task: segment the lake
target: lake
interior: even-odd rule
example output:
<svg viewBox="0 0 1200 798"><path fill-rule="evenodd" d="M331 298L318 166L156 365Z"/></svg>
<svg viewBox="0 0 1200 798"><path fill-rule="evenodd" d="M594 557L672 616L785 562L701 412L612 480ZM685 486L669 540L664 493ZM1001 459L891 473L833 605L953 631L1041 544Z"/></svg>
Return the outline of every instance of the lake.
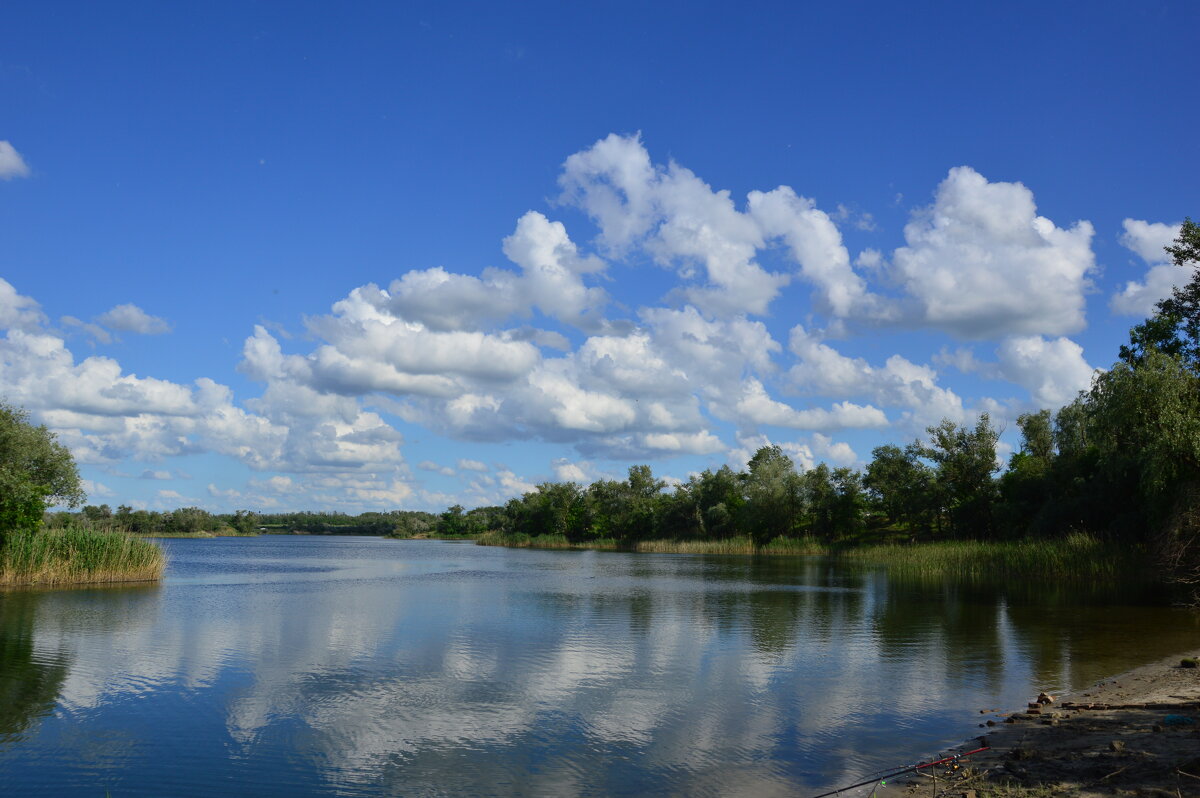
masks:
<svg viewBox="0 0 1200 798"><path fill-rule="evenodd" d="M0 792L19 795L158 796L577 795L804 796L856 781L869 772L910 762L981 733L982 710L1017 709L1041 690L1063 691L1194 646L1200 623L1194 613L1162 606L1143 591L1069 588L1029 580L998 586L898 582L881 569L852 568L817 559L521 550L436 541L272 536L163 541L171 562L162 585L0 593Z"/></svg>

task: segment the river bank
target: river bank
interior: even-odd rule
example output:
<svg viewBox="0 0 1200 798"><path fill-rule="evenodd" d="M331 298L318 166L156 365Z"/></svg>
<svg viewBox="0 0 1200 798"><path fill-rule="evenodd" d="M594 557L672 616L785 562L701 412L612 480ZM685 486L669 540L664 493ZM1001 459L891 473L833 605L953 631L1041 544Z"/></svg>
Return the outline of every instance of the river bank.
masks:
<svg viewBox="0 0 1200 798"><path fill-rule="evenodd" d="M967 796L971 798L1127 798L1155 796L1183 798L1200 796L1200 667L1185 667L1182 661L1200 656L1200 647L1135 669L1040 705L1032 695L1028 710L1003 714L981 709L981 737L967 742L959 752L986 745L989 749L960 761L959 767L938 767L911 778L901 787L903 796Z"/></svg>

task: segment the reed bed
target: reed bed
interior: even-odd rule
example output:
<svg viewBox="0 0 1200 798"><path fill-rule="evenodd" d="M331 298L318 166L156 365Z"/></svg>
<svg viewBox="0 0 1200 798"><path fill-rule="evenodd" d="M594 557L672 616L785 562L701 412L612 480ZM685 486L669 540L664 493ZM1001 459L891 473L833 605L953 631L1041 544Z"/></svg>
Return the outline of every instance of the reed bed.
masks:
<svg viewBox="0 0 1200 798"><path fill-rule="evenodd" d="M617 550L656 553L750 555L826 556L867 565L881 565L900 576L979 579L1018 577L1054 578L1068 580L1115 581L1146 576L1146 554L1142 549L1106 542L1080 532L1061 538L989 542L964 540L913 543L876 544L842 541L832 544L812 538L777 538L759 547L747 536L718 540L652 540L626 544L610 538L576 543L561 535L532 536L520 533L503 533L491 531L476 538L480 545L521 548Z"/></svg>
<svg viewBox="0 0 1200 798"><path fill-rule="evenodd" d="M638 542L632 549L638 552L734 555L773 554L792 555L821 555L829 553L828 547L812 538L777 538L760 547L750 537L735 537L720 540L655 540Z"/></svg>
<svg viewBox="0 0 1200 798"><path fill-rule="evenodd" d="M916 576L947 576L973 578L1022 577L1098 580L1114 580L1142 576L1145 568L1145 552L1140 549L1106 542L1082 533L1074 533L1063 538L993 542L973 541L947 541L902 545L875 545L839 550L837 557L887 566L893 573Z"/></svg>
<svg viewBox="0 0 1200 798"><path fill-rule="evenodd" d="M565 549L584 550L619 550L621 547L615 539L599 539L583 542L572 542L562 535L546 535L532 536L522 533L506 533L495 531L490 531L479 535L475 542L479 545L518 548Z"/></svg>
<svg viewBox="0 0 1200 798"><path fill-rule="evenodd" d="M0 585L57 585L158 580L166 566L164 555L158 545L125 533L103 532L77 526L69 526L61 529L47 529L36 532L24 530L5 533L0 548Z"/></svg>

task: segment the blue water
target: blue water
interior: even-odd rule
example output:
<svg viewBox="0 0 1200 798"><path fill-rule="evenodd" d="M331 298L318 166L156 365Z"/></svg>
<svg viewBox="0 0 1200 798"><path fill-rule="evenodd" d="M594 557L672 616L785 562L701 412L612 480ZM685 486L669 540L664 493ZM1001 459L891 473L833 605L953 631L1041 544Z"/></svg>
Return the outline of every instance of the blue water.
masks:
<svg viewBox="0 0 1200 798"><path fill-rule="evenodd" d="M164 542L171 564L161 586L0 593L0 793L17 795L160 796L577 795L802 796L858 780L868 772L916 759L981 732L982 710L1016 708L1041 689L1062 690L1195 645L1197 617L1126 594L1079 595L1025 584L1017 590L898 584L881 571L846 570L818 560L515 550L433 541L274 536Z"/></svg>

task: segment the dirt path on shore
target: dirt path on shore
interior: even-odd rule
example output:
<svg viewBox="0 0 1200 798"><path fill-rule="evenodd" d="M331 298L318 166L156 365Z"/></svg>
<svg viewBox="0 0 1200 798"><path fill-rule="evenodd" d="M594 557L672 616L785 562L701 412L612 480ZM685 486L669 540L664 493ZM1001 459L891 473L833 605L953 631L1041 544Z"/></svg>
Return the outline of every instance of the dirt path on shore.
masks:
<svg viewBox="0 0 1200 798"><path fill-rule="evenodd" d="M958 798L1101 798L1149 796L1168 798L1200 798L1200 667L1181 667L1181 659L1200 657L1199 649L1133 670L1072 695L1055 697L1054 702L1037 704L1033 695L1028 712L1002 714L986 710L981 714L983 743L973 740L958 750L965 751L987 745L991 749L959 761L958 766L932 768L875 792L909 798L943 796Z"/></svg>

